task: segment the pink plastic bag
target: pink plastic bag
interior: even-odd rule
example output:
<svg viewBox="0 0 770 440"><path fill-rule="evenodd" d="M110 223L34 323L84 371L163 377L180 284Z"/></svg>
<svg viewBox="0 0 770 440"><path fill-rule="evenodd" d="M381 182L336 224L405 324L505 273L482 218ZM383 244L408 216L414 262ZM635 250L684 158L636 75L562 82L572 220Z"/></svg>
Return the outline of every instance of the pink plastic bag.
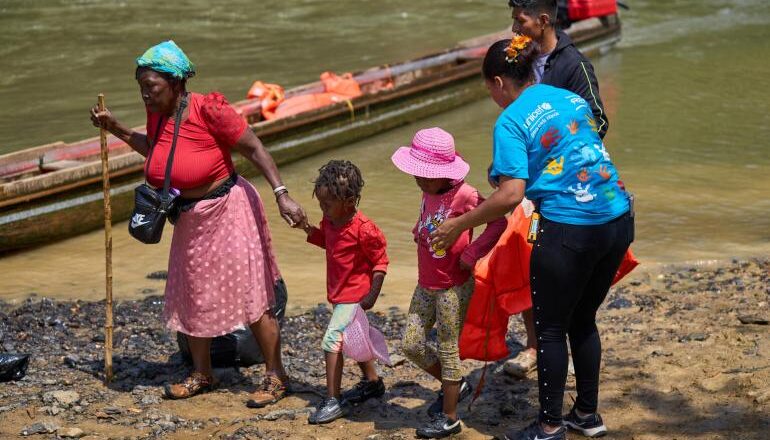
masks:
<svg viewBox="0 0 770 440"><path fill-rule="evenodd" d="M342 349L344 356L351 358L358 362L366 362L376 358L387 365L391 365L387 345L384 337L380 331L370 325L365 312L360 306L356 306L353 318L343 332L343 340Z"/></svg>

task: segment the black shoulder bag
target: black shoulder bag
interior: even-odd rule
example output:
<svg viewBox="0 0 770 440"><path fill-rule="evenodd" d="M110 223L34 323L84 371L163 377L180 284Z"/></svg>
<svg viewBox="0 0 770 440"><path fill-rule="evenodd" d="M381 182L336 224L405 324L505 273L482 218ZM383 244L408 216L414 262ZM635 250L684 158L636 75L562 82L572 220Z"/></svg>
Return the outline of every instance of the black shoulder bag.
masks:
<svg viewBox="0 0 770 440"><path fill-rule="evenodd" d="M167 160L163 189L159 190L150 186L146 182L135 188L135 206L128 226L130 235L145 244L154 244L160 241L165 223L176 196L170 193L171 174L173 159L183 112L187 105L187 96L185 96L180 103L176 116L176 121L171 148ZM148 154L147 163L150 163L160 132L161 125L159 121L158 129L153 143Z"/></svg>

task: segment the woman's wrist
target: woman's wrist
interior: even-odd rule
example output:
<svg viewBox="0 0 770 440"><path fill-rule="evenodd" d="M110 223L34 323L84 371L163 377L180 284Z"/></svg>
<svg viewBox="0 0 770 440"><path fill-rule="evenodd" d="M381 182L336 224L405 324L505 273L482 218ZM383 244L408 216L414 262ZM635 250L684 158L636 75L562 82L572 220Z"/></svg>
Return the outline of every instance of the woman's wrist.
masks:
<svg viewBox="0 0 770 440"><path fill-rule="evenodd" d="M288 188L287 190L285 186L279 186L274 189L274 194L277 202L278 201L283 197L288 195Z"/></svg>

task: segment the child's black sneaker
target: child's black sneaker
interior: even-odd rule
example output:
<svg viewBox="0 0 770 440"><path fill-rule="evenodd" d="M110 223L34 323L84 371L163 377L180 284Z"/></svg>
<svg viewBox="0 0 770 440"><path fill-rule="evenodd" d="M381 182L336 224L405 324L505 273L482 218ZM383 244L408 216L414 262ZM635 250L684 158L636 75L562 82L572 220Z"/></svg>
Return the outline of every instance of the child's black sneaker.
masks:
<svg viewBox="0 0 770 440"><path fill-rule="evenodd" d="M352 388L342 393L341 398L343 402L347 402L353 404L359 404L371 398L378 398L384 395L385 391L385 387L382 378L380 378L376 381L369 381L364 378Z"/></svg>
<svg viewBox="0 0 770 440"><path fill-rule="evenodd" d="M439 391L437 398L430 406L427 411L428 415L432 416L443 412L443 398L444 396L443 391ZM472 386L468 383L464 377L462 377L460 385L460 390L459 394L458 403L462 401L468 397L472 394L473 390Z"/></svg>
<svg viewBox="0 0 770 440"><path fill-rule="evenodd" d="M323 400L317 407L316 411L308 416L308 422L311 424L322 424L329 423L348 414L349 410L349 406L345 403L333 397L330 397Z"/></svg>
<svg viewBox="0 0 770 440"><path fill-rule="evenodd" d="M525 429L521 430L512 429L505 432L503 439L506 440L566 440L566 435L567 429L563 426L556 431L549 434L544 431L538 421L535 421Z"/></svg>
<svg viewBox="0 0 770 440"><path fill-rule="evenodd" d="M454 420L450 418L442 412L439 412L431 417L431 420L424 426L416 430L416 435L420 438L443 438L461 432L462 428L460 419Z"/></svg>
<svg viewBox="0 0 770 440"><path fill-rule="evenodd" d="M607 429L602 420L601 416L597 412L584 418L580 417L577 413L574 407L564 419L564 425L573 430L579 432L583 435L589 437L600 437L607 434Z"/></svg>

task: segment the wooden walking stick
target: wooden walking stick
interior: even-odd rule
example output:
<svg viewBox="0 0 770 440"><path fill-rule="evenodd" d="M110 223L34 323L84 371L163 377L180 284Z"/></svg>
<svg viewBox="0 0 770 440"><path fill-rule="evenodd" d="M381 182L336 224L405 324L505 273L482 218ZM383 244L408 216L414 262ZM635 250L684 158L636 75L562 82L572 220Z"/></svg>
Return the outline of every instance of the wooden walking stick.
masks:
<svg viewBox="0 0 770 440"><path fill-rule="evenodd" d="M103 185L104 211L105 247L106 273L106 284L105 323L104 327L105 333L105 366L105 384L110 383L113 377L112 351L113 333L113 311L112 288L113 277L112 272L112 249L111 216L110 189L108 156L107 139L107 134L105 128L100 128L101 157ZM103 94L98 94L98 108L100 112L105 111L105 102Z"/></svg>

